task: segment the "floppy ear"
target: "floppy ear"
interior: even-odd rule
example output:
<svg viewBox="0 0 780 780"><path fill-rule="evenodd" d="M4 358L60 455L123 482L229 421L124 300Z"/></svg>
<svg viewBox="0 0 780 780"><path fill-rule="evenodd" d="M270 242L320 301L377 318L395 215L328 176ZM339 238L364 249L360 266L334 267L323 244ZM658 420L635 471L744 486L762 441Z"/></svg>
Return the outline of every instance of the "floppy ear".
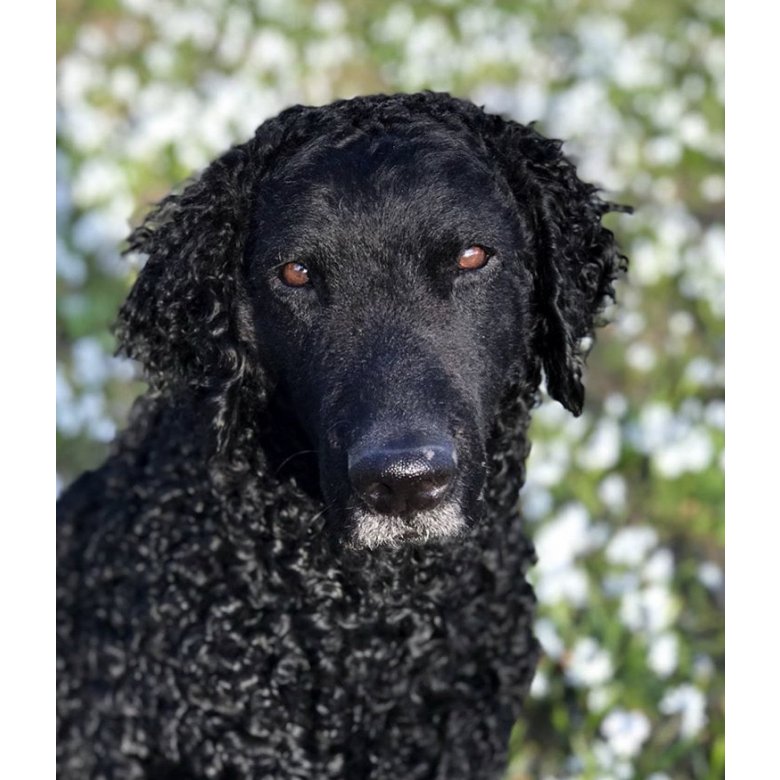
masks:
<svg viewBox="0 0 780 780"><path fill-rule="evenodd" d="M586 341L591 339L600 314L609 299L614 299L613 283L619 272L625 270L627 261L618 251L612 232L601 225L601 216L610 211L631 212L630 208L606 202L599 197L597 188L580 180L573 165L561 152L562 141L546 139L531 128L495 117L488 117L492 125L485 140L499 161L519 208L530 215L534 246L534 302L539 324L534 339L536 354L544 370L549 394L577 416L581 413L584 400L582 373L587 352Z"/></svg>
<svg viewBox="0 0 780 780"><path fill-rule="evenodd" d="M184 386L202 394L215 404L215 427L219 445L223 445L236 407L236 393L254 362L248 359L255 350L242 270L243 248L255 170L254 141L235 147L216 160L179 193L168 195L129 236L129 249L149 256L119 314L116 330L120 352L143 363L150 385L159 389Z"/></svg>

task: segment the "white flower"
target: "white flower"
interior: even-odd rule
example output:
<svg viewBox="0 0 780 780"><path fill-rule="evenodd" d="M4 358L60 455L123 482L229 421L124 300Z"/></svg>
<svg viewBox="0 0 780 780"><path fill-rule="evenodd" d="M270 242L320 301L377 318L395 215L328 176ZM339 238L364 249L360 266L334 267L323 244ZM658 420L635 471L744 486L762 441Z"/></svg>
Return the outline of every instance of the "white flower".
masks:
<svg viewBox="0 0 780 780"><path fill-rule="evenodd" d="M411 32L415 24L415 14L409 6L396 3L390 7L385 17L376 22L373 26L373 32L377 39L383 42L399 42L405 40Z"/></svg>
<svg viewBox="0 0 780 780"><path fill-rule="evenodd" d="M676 605L668 589L660 585L654 585L641 591L629 592L622 597L620 608L620 617L626 626L633 631L644 631L651 634L660 632L668 628L676 615Z"/></svg>
<svg viewBox="0 0 780 780"><path fill-rule="evenodd" d="M591 687L603 684L613 676L613 664L609 653L598 645L595 639L588 637L578 639L572 651L566 670L566 677L575 686Z"/></svg>
<svg viewBox="0 0 780 780"><path fill-rule="evenodd" d="M629 758L636 755L640 750L642 745L650 735L651 727L648 718L642 713L638 711L629 711L618 709L611 712L602 722L601 730L615 754L623 758Z"/></svg>
<svg viewBox="0 0 780 780"><path fill-rule="evenodd" d="M571 503L563 507L560 512L536 534L536 549L539 562L537 570L541 572L551 572L570 565L575 557L589 549L589 517L584 505Z"/></svg>
<svg viewBox="0 0 780 780"><path fill-rule="evenodd" d="M328 1L318 3L314 10L313 17L314 26L326 32L333 32L341 29L345 26L347 19L347 15L343 6L335 2Z"/></svg>
<svg viewBox="0 0 780 780"><path fill-rule="evenodd" d="M542 424L546 427L553 429L563 426L569 417L569 413L562 405L551 400L546 400L539 408L534 411L534 421Z"/></svg>
<svg viewBox="0 0 780 780"><path fill-rule="evenodd" d="M638 424L629 429L629 438L636 449L652 456L654 466L664 477L673 478L687 471L699 471L709 464L714 454L714 448L708 428L698 422L702 415L701 403L689 403L681 405L679 412L676 416L668 406L658 403L650 403L640 413Z"/></svg>
<svg viewBox="0 0 780 780"><path fill-rule="evenodd" d="M653 118L657 125L663 127L676 128L679 121L685 108L685 101L682 95L676 92L671 91L667 91L661 97L653 102L654 110Z"/></svg>
<svg viewBox="0 0 780 780"><path fill-rule="evenodd" d="M680 731L681 736L686 739L695 737L707 722L705 697L699 689L690 684L684 684L666 693L659 705L659 709L663 714L672 715L681 714Z"/></svg>
<svg viewBox="0 0 780 780"><path fill-rule="evenodd" d="M606 557L610 562L634 567L639 565L644 560L648 553L658 542L657 534L653 529L647 526L637 526L622 529L617 532L605 550Z"/></svg>
<svg viewBox="0 0 780 780"><path fill-rule="evenodd" d="M109 85L112 96L117 99L129 104L134 100L139 91L139 78L137 72L128 66L119 66L114 69L110 75Z"/></svg>
<svg viewBox="0 0 780 780"><path fill-rule="evenodd" d="M643 407L639 415L638 426L630 433L634 445L640 452L651 453L675 435L678 429L678 424L670 407L662 402L651 402Z"/></svg>
<svg viewBox="0 0 780 780"><path fill-rule="evenodd" d="M635 342L628 347L625 355L627 363L635 370L644 373L650 371L655 367L657 360L655 350L649 345L643 342Z"/></svg>
<svg viewBox="0 0 780 780"><path fill-rule="evenodd" d="M599 543L598 529L590 525L587 511L581 504L571 503L564 507L555 518L543 526L537 534L536 547L539 563L534 571L536 579L535 588L540 601L549 605L563 600L575 606L581 606L586 602L588 593L588 580L584 572L573 565L575 558Z"/></svg>
<svg viewBox="0 0 780 780"><path fill-rule="evenodd" d="M685 369L684 378L688 381L698 386L709 386L714 384L716 380L716 367L713 362L702 356L695 356L688 364Z"/></svg>
<svg viewBox="0 0 780 780"><path fill-rule="evenodd" d="M658 54L659 43L663 45L658 36L652 35L635 36L630 41L625 41L621 46L614 64L614 73L615 83L622 88L631 91L644 87L660 86L664 81L664 71L662 65L662 58Z"/></svg>
<svg viewBox="0 0 780 780"><path fill-rule="evenodd" d="M529 520L539 520L549 514L553 505L553 498L549 491L543 487L537 485L529 480L525 485L522 496L523 512L525 518Z"/></svg>
<svg viewBox="0 0 780 780"><path fill-rule="evenodd" d="M703 178L699 188L702 195L706 199L715 202L722 200L725 196L725 181L723 177L719 175L710 175Z"/></svg>
<svg viewBox="0 0 780 780"><path fill-rule="evenodd" d="M563 441L558 440L549 442L539 443L532 449L529 464L529 479L544 487L551 487L560 483L568 467L570 458L569 449Z"/></svg>
<svg viewBox="0 0 780 780"><path fill-rule="evenodd" d="M254 34L250 50L247 56L247 63L251 68L261 71L271 71L275 70L282 71L288 68L292 68L296 60L297 55L293 45L290 40L277 30L267 27L258 31Z"/></svg>
<svg viewBox="0 0 780 780"><path fill-rule="evenodd" d="M623 309L618 312L616 320L616 325L621 334L628 338L632 338L640 334L646 327L646 322L644 317L640 312L630 309Z"/></svg>
<svg viewBox="0 0 780 780"><path fill-rule="evenodd" d="M656 583L664 583L669 581L672 577L674 569L674 559L670 550L666 548L660 548L653 553L642 569L642 576L646 581Z"/></svg>
<svg viewBox="0 0 780 780"><path fill-rule="evenodd" d="M680 475L685 472L697 472L702 470L710 464L714 455L714 447L709 433L704 427L698 426L689 429L676 440L665 444L654 453L652 458L655 468L664 476L671 479Z"/></svg>
<svg viewBox="0 0 780 780"><path fill-rule="evenodd" d="M566 566L556 570L540 574L535 586L536 595L542 604L553 604L561 602L565 602L574 607L580 607L586 603L588 594L588 580L584 572L580 569Z"/></svg>
<svg viewBox="0 0 780 780"><path fill-rule="evenodd" d="M682 146L677 138L671 135L665 135L656 137L647 141L645 145L645 156L648 163L653 166L671 166L676 165L682 154Z"/></svg>
<svg viewBox="0 0 780 780"><path fill-rule="evenodd" d="M715 400L707 404L705 411L705 418L708 424L721 430L725 430L725 404L719 400Z"/></svg>
<svg viewBox="0 0 780 780"><path fill-rule="evenodd" d="M552 621L546 618L541 618L536 621L534 633L542 646L544 653L549 657L556 660L563 654L564 648L564 644L558 633L556 628Z"/></svg>
<svg viewBox="0 0 780 780"><path fill-rule="evenodd" d="M600 500L611 510L616 513L622 512L626 505L627 493L627 487L625 479L620 474L610 474L602 480L598 488L598 495Z"/></svg>
<svg viewBox="0 0 780 780"><path fill-rule="evenodd" d="M109 365L110 358L95 338L91 337L84 337L76 341L73 346L73 370L75 378L83 385L100 385L104 383L110 374Z"/></svg>
<svg viewBox="0 0 780 780"><path fill-rule="evenodd" d="M530 689L530 695L535 698L542 698L546 696L549 690L549 681L546 675L542 671L537 671L533 679Z"/></svg>
<svg viewBox="0 0 780 780"><path fill-rule="evenodd" d="M723 582L723 574L720 568L713 562L708 561L699 565L697 573L700 581L706 587L711 590L718 590L721 586Z"/></svg>
<svg viewBox="0 0 780 780"><path fill-rule="evenodd" d="M246 53L248 42L253 31L252 17L248 10L240 7L233 7L228 9L217 49L217 56L220 62L229 66L239 65Z"/></svg>
<svg viewBox="0 0 780 780"><path fill-rule="evenodd" d="M118 165L105 158L96 157L88 160L80 166L72 184L72 192L75 203L83 207L88 207L108 198L116 191L124 188L124 177Z"/></svg>
<svg viewBox="0 0 780 780"><path fill-rule="evenodd" d="M578 457L579 464L588 470L605 470L614 466L619 459L621 448L621 437L619 424L614 420L608 417L601 420L585 445L580 451Z"/></svg>
<svg viewBox="0 0 780 780"><path fill-rule="evenodd" d="M676 635L669 633L664 633L652 639L648 657L648 664L653 671L658 675L662 677L667 677L677 668L678 660L678 641Z"/></svg>
<svg viewBox="0 0 780 780"><path fill-rule="evenodd" d="M653 242L643 238L639 238L634 242L631 253L632 258L632 272L635 272L637 284L652 286L664 278L679 271L681 264L679 248L672 244ZM664 195L664 178L655 178L654 187L656 197ZM640 331L631 332L622 329L618 320L619 329L629 337L637 335ZM674 194L674 186L671 180L667 180L671 190L670 196ZM676 218L667 216L667 220Z"/></svg>
<svg viewBox="0 0 780 780"><path fill-rule="evenodd" d="M709 135L708 130L708 125L702 116L698 114L688 114L682 118L679 127L679 135L682 141L687 145L696 148L702 147Z"/></svg>

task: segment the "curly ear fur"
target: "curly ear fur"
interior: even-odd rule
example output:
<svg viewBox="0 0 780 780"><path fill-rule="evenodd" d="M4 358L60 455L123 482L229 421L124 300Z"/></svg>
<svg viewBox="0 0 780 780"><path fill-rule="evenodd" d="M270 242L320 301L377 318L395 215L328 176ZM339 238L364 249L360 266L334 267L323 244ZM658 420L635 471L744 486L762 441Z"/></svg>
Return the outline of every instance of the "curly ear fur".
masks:
<svg viewBox="0 0 780 780"><path fill-rule="evenodd" d="M530 210L533 217L535 302L539 316L534 344L546 376L549 394L577 416L582 412L584 391L581 379L587 350L583 343L590 338L607 301L614 298L613 281L626 267L626 258L619 253L611 231L601 225L601 216L610 211L630 212L631 208L602 201L597 188L579 180L575 167L561 152L562 141L546 139L531 127L487 115L490 127L485 141L500 161L507 181L518 203Z"/></svg>
<svg viewBox="0 0 780 780"><path fill-rule="evenodd" d="M218 443L223 446L236 410L235 394L257 362L250 359L255 349L242 276L243 245L254 166L252 142L228 150L179 193L171 194L158 204L129 238L129 250L148 254L148 259L120 312L116 330L121 352L141 362L153 387L160 389L181 384L208 397L214 404Z"/></svg>

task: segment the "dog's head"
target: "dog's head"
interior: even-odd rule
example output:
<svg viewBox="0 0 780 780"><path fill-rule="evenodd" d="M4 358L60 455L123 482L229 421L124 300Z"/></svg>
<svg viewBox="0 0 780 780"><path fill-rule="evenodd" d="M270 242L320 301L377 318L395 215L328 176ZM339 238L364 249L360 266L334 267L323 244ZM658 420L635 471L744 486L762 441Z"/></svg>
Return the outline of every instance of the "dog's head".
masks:
<svg viewBox="0 0 780 780"><path fill-rule="evenodd" d="M623 262L610 233L600 222L609 207L562 156L559 143L444 94L357 98L319 109L296 107L263 124L252 140L225 153L183 191L164 200L131 237L131 247L150 256L120 314L119 338L125 352L143 362L154 383L186 386L211 399L218 448L229 449L237 427L249 426L270 392L285 398L317 452L322 495L353 546L372 546L456 535L477 512L486 474L486 445L508 386L537 386L543 369L550 394L577 415L583 406L583 344Z"/></svg>

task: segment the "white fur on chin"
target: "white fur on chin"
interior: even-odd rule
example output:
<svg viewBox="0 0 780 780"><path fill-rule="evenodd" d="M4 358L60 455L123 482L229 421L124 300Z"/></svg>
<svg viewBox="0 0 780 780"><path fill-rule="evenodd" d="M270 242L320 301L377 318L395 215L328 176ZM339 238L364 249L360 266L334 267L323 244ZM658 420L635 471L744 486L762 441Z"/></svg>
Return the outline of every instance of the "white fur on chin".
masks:
<svg viewBox="0 0 780 780"><path fill-rule="evenodd" d="M350 540L350 547L371 549L382 546L399 546L405 543L424 543L436 539L455 537L465 529L466 522L460 507L455 502L448 502L443 505L407 518L395 515L385 515L374 513L362 508L354 510L352 516L354 527Z"/></svg>

